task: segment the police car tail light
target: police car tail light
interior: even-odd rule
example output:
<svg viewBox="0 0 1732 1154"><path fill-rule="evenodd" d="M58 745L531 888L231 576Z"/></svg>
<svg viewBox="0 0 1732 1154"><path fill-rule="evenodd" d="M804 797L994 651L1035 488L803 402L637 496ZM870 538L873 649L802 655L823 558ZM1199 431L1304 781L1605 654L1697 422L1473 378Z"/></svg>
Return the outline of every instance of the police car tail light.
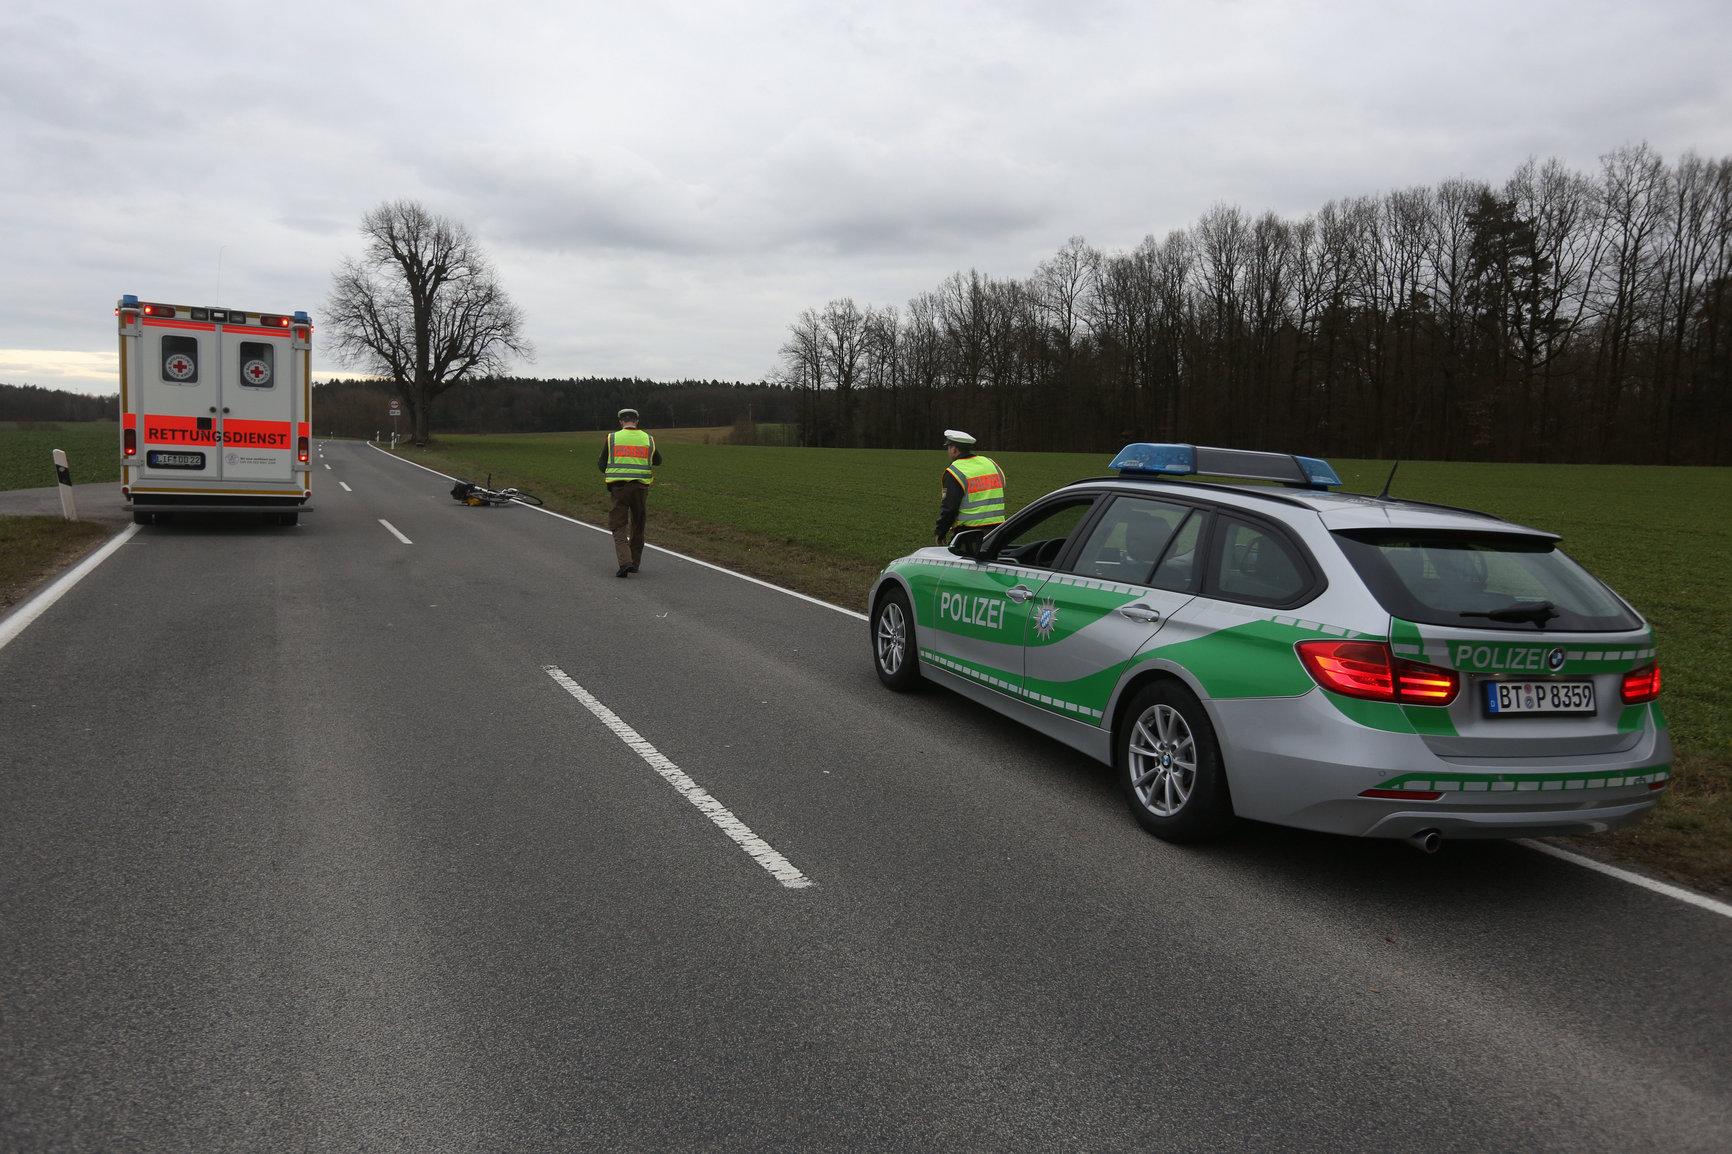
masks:
<svg viewBox="0 0 1732 1154"><path fill-rule="evenodd" d="M1459 679L1453 671L1419 663L1395 660L1393 666L1396 682L1397 699L1408 704L1446 705L1453 701L1459 688Z"/></svg>
<svg viewBox="0 0 1732 1154"><path fill-rule="evenodd" d="M1451 670L1395 658L1386 642L1315 640L1301 642L1295 647L1304 667L1316 682L1325 689L1350 697L1406 704L1442 706L1451 703L1459 690L1459 677Z"/></svg>
<svg viewBox="0 0 1732 1154"><path fill-rule="evenodd" d="M1625 674L1622 681L1621 694L1624 704L1639 704L1655 700L1661 692L1661 668L1656 664L1640 669L1631 671Z"/></svg>

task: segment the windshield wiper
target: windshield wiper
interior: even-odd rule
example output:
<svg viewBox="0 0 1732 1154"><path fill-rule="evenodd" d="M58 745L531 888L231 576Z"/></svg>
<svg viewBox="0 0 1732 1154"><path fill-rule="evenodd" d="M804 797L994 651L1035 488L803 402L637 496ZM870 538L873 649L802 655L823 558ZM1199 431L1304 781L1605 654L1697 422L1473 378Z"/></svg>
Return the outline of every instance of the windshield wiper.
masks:
<svg viewBox="0 0 1732 1154"><path fill-rule="evenodd" d="M1547 622L1562 615L1549 600L1537 602L1517 604L1495 610L1479 612L1460 612L1459 616L1465 618L1481 618L1510 623L1530 622L1538 628L1543 628Z"/></svg>

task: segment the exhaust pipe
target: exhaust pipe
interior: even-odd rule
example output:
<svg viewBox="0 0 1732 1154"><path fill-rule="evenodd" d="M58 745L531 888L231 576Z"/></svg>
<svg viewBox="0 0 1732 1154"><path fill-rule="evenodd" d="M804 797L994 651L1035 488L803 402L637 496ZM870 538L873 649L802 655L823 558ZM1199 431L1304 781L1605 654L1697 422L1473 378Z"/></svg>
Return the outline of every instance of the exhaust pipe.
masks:
<svg viewBox="0 0 1732 1154"><path fill-rule="evenodd" d="M1441 846L1443 836L1437 829L1426 829L1409 836L1408 840L1415 848L1428 855L1435 854Z"/></svg>

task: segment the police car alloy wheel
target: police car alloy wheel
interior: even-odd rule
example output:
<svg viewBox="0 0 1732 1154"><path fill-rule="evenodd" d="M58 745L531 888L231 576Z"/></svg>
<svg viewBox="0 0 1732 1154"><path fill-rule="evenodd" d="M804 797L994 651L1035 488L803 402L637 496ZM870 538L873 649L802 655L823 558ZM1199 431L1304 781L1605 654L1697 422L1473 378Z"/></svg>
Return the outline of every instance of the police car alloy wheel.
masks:
<svg viewBox="0 0 1732 1154"><path fill-rule="evenodd" d="M1218 745L1199 701L1182 686L1171 681L1159 681L1143 688L1127 707L1117 740L1116 765L1121 791L1140 825L1163 839L1181 841L1204 838L1218 833L1230 823L1232 812Z"/></svg>
<svg viewBox="0 0 1732 1154"><path fill-rule="evenodd" d="M881 681L891 689L904 690L912 687L920 676L914 654L913 618L905 594L893 587L879 599L871 619L876 670Z"/></svg>

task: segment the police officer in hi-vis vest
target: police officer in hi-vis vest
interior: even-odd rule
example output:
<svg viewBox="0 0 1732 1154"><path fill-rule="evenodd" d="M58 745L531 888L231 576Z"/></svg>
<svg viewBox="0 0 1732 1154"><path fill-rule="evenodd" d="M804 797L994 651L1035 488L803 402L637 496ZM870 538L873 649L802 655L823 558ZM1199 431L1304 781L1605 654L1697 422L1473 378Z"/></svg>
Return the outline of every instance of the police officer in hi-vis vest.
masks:
<svg viewBox="0 0 1732 1154"><path fill-rule="evenodd" d="M988 529L1002 523L1005 518L1005 492L1003 472L993 460L972 451L977 438L958 430L946 430L944 434L949 463L942 477L942 503L935 529L935 544L943 545L952 529Z"/></svg>
<svg viewBox="0 0 1732 1154"><path fill-rule="evenodd" d="M615 576L622 578L638 571L644 546L647 492L653 481L653 467L663 463L652 436L638 428L639 414L634 408L623 408L617 414L621 429L607 436L598 464L612 498L609 522L615 545L618 568Z"/></svg>

